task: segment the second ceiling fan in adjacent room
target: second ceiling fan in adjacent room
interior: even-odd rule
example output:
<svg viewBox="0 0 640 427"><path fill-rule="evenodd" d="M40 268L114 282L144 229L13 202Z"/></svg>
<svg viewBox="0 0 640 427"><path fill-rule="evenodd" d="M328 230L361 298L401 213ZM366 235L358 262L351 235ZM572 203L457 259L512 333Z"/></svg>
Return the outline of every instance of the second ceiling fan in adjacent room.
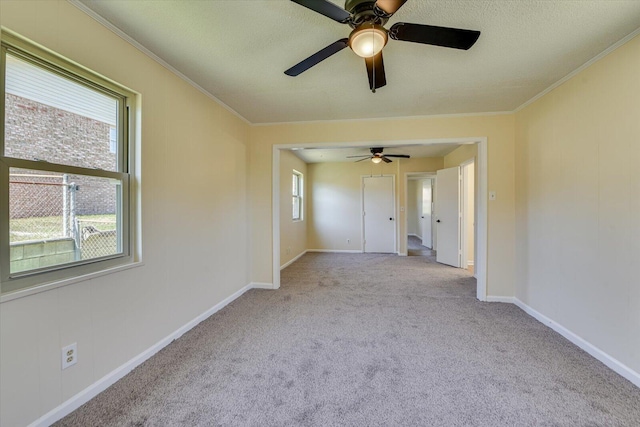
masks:
<svg viewBox="0 0 640 427"><path fill-rule="evenodd" d="M363 155L347 156L347 158L361 158L355 162L358 162L370 159L374 163L379 163L383 161L386 163L392 163L391 157L396 158L410 158L410 155L400 154L383 154L384 147L370 147L371 155Z"/></svg>

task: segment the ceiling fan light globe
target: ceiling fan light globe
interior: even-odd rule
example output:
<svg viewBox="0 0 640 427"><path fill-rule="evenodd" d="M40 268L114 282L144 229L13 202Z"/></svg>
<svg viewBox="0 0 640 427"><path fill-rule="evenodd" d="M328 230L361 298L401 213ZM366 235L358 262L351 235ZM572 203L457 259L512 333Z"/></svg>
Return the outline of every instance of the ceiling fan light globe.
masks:
<svg viewBox="0 0 640 427"><path fill-rule="evenodd" d="M351 32L349 39L349 44L354 53L361 57L371 57L377 55L385 46L388 40L387 32L381 25L368 25L364 24Z"/></svg>
<svg viewBox="0 0 640 427"><path fill-rule="evenodd" d="M372 159L371 159L373 163L377 164L381 162L383 158L375 156L377 157L372 157Z"/></svg>

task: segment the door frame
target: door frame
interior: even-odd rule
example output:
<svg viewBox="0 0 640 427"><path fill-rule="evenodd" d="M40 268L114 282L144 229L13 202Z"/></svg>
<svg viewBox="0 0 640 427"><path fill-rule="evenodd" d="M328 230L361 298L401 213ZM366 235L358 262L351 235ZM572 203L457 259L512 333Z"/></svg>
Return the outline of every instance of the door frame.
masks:
<svg viewBox="0 0 640 427"><path fill-rule="evenodd" d="M405 231L405 236L402 237L405 241L405 252L398 252L399 256L408 256L408 234L406 232L408 225L407 213L408 199L408 182L411 177L417 177L427 179L435 180L436 176L436 172L430 171L428 172L405 172L403 177L404 181L404 199L405 203L404 210L404 215L402 219L403 227ZM432 227L432 244L433 242L433 235L434 231ZM432 202L433 200L433 193L432 195Z"/></svg>
<svg viewBox="0 0 640 427"><path fill-rule="evenodd" d="M384 174L382 175L361 175L361 189L360 193L361 197L361 222L362 252L366 253L365 243L366 237L365 233L364 206L365 199L364 198L364 182L365 178L388 177L392 177L392 195L394 219L395 222L393 228L394 232L393 241L393 253L398 253L398 241L397 237L398 233L397 208L397 203L395 175L393 174Z"/></svg>
<svg viewBox="0 0 640 427"><path fill-rule="evenodd" d="M474 175L473 179L474 183L473 205L474 209L474 224L476 220L477 197L475 193L476 182L475 175L475 158L471 158L459 164L462 179L460 193L460 210L462 214L460 241L459 245L462 258L461 257L462 268L467 269L467 259L468 257L466 241L468 231L466 222L467 210L468 209L465 195L467 183L465 181L465 167L474 164ZM474 228L474 236L473 241L475 250L476 238L475 226ZM476 255L474 250L474 255L473 264L475 269L475 262ZM475 270L474 271L474 278L475 276Z"/></svg>
<svg viewBox="0 0 640 427"><path fill-rule="evenodd" d="M487 137L465 137L461 138L451 138L416 140L375 141L376 145L390 147L408 145L426 145L447 143L468 144L478 144L478 157L476 165L478 179L476 183L478 187L476 205L477 209L476 238L476 259L477 265L474 265L477 281L477 299L481 301L487 301L488 253L488 167L488 142ZM279 205L280 195L279 189L280 161L280 150L286 150L306 148L332 148L369 147L373 144L371 140L352 142L301 143L291 144L273 144L272 149L272 278L271 289L278 289L280 285L280 215Z"/></svg>

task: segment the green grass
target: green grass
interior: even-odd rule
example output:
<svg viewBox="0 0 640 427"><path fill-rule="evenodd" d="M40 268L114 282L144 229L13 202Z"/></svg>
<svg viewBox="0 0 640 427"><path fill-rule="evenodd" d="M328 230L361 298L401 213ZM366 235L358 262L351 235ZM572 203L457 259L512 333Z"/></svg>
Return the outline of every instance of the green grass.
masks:
<svg viewBox="0 0 640 427"><path fill-rule="evenodd" d="M10 242L33 240L43 240L62 237L62 216L52 216L50 217L37 217L14 219L10 220ZM91 225L102 231L112 230L116 228L116 218L115 214L110 214L106 215L78 215L79 227Z"/></svg>

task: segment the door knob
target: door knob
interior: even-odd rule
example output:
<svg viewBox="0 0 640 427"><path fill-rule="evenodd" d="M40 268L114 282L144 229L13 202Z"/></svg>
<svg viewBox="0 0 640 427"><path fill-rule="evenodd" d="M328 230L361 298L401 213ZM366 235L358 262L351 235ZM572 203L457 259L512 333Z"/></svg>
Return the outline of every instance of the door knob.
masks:
<svg viewBox="0 0 640 427"><path fill-rule="evenodd" d="M441 221L439 219L435 222L440 223Z"/></svg>
<svg viewBox="0 0 640 427"><path fill-rule="evenodd" d="M422 219L424 219L424 216L421 216Z"/></svg>
<svg viewBox="0 0 640 427"><path fill-rule="evenodd" d="M392 221L394 219L391 217L388 219Z"/></svg>

